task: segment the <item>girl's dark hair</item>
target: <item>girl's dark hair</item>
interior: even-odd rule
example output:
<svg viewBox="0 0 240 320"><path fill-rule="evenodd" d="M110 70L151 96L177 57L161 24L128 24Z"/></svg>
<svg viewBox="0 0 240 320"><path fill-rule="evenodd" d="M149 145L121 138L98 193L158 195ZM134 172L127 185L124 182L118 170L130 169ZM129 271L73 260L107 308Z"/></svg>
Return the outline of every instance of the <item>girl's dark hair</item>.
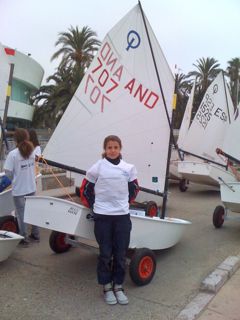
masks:
<svg viewBox="0 0 240 320"><path fill-rule="evenodd" d="M37 135L36 131L33 129L29 129L28 131L29 135L29 139L32 143L34 147L36 147L40 145Z"/></svg>
<svg viewBox="0 0 240 320"><path fill-rule="evenodd" d="M28 159L31 154L33 151L33 145L29 140L29 135L27 130L23 129L19 128L21 129L16 129L16 130L14 134L14 139L18 148L20 153L24 159Z"/></svg>
<svg viewBox="0 0 240 320"><path fill-rule="evenodd" d="M121 150L122 148L122 144L121 139L117 136L114 135L111 135L107 136L104 140L103 145L103 149L106 150L106 145L107 147L108 142L113 141L117 142L119 145ZM102 154L102 158L105 158L106 157L106 153L104 151ZM120 153L120 157L122 160L122 156Z"/></svg>

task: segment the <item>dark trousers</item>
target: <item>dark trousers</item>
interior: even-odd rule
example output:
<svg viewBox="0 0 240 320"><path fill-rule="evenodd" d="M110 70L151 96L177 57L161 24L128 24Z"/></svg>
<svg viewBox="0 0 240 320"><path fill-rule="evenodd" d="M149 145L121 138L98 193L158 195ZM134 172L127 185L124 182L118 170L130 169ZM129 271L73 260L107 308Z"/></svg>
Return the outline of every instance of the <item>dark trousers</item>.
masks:
<svg viewBox="0 0 240 320"><path fill-rule="evenodd" d="M129 245L130 239L130 233L132 225L130 219L130 215L121 215L111 216L99 214L94 214L94 218L95 222L94 231L96 239L99 245L99 254L97 267L97 271L98 283L104 285L112 282L119 285L123 283L125 275L125 267L126 253Z"/></svg>

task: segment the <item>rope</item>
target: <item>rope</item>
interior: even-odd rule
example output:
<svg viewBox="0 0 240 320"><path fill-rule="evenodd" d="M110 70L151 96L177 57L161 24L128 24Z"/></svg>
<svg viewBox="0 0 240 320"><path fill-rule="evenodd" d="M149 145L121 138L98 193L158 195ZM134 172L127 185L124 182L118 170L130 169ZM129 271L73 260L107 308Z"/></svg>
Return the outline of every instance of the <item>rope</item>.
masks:
<svg viewBox="0 0 240 320"><path fill-rule="evenodd" d="M64 190L66 195L70 200L70 201L74 202L73 198L72 198L67 189L61 182L56 175L53 170L51 166L49 166L47 162L42 155L38 158L41 158L44 163L45 164L47 165L50 170L50 171L59 184Z"/></svg>

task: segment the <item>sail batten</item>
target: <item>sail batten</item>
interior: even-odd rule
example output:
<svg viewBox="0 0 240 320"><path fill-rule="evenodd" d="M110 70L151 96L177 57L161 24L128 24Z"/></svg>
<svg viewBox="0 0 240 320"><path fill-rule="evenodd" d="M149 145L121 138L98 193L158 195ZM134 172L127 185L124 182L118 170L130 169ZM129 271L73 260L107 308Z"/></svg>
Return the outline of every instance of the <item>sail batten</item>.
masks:
<svg viewBox="0 0 240 320"><path fill-rule="evenodd" d="M102 144L105 137L112 134L117 135L121 138L123 145L122 155L127 162L134 163L137 167L140 185L144 188L162 193L164 192L168 154L170 130L168 119L171 115L172 110L171 106L174 87L174 78L149 23L146 19L149 35L156 59L156 66L161 78L162 92L161 92L147 37L146 32L139 5L137 5L111 29L104 39L100 48L92 62L62 118L54 132L44 151L44 157L50 160L86 170L101 157L102 149Z"/></svg>

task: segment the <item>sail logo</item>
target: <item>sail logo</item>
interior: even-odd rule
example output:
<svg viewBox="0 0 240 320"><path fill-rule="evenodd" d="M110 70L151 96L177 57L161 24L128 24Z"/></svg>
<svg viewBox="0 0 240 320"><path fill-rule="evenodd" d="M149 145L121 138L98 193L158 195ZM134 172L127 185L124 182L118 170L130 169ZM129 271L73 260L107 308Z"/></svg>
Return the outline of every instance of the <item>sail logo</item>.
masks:
<svg viewBox="0 0 240 320"><path fill-rule="evenodd" d="M141 42L140 36L139 35L136 31L132 30L128 32L127 37L127 43L128 45L126 49L127 51L131 48L134 49L138 48Z"/></svg>
<svg viewBox="0 0 240 320"><path fill-rule="evenodd" d="M213 87L213 94L216 94L218 91L218 85L216 83Z"/></svg>

